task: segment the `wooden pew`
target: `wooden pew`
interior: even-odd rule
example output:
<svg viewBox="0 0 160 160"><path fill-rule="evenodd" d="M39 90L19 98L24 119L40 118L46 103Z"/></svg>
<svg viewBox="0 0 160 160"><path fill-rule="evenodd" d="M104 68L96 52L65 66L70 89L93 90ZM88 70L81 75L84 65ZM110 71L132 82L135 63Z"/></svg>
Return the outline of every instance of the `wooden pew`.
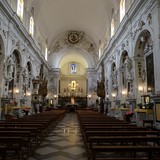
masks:
<svg viewBox="0 0 160 160"><path fill-rule="evenodd" d="M110 124L107 123L105 124L93 124L95 125L91 124L93 125L86 124L82 124L81 126L81 130L87 130L87 128L91 128L89 129L93 128L94 130L94 127L96 131L99 127L99 129L104 128L115 128L113 127L118 128L118 127L121 128L136 128L138 127L134 124L124 124L122 123L118 124L120 123L115 124L115 123L112 124L108 123ZM143 128L145 128L144 126Z"/></svg>
<svg viewBox="0 0 160 160"><path fill-rule="evenodd" d="M102 131L143 131L148 129L145 127L133 127L123 126L125 127L121 126L114 126L116 127L112 126L114 127L106 126L94 126L96 127L92 126L91 127L89 126L85 127L84 128L84 132L87 131L97 131L95 130Z"/></svg>
<svg viewBox="0 0 160 160"><path fill-rule="evenodd" d="M142 152L148 154L147 158L150 160L154 159L153 158L153 153L155 153L155 152L159 154L160 154L160 146L93 146L92 159L93 160L97 160L97 154L103 152L107 152L105 153L112 152L123 152L123 154L121 155L124 159L124 153L133 153L132 156L133 154L135 158L136 157L136 153L138 152ZM114 158L115 160L117 159L115 158Z"/></svg>
<svg viewBox="0 0 160 160"><path fill-rule="evenodd" d="M152 136L150 135L158 136L159 134L159 132L157 131L151 131L145 130L147 131L86 131L83 136L84 143L86 147L87 150L88 148L88 140L90 137L97 136L111 136L109 137L116 136L124 136L122 137L129 136L145 136L149 135Z"/></svg>
<svg viewBox="0 0 160 160"><path fill-rule="evenodd" d="M30 143L32 143L32 147L34 147L36 149L40 143L41 141L40 142L41 133L38 128L34 127L21 127L17 128L9 127L0 127L0 130L5 131L9 131L7 132L14 131L18 131L16 132L21 131L30 131L30 133L29 137L31 138Z"/></svg>
<svg viewBox="0 0 160 160"><path fill-rule="evenodd" d="M17 136L20 138L22 137L23 140L25 140L28 138L29 138L26 142L24 147L22 147L27 149L25 151L30 155L36 147L33 147L33 142L37 143L37 138L43 137L43 140L58 122L65 114L65 111L59 111L55 110L57 111L52 111L34 115L28 116L10 121L6 122L0 122L0 136L3 141L4 144L8 144L7 141L7 139L12 139L10 143L13 142L17 141L16 143L18 144L18 140L16 136ZM20 145L23 142L19 142ZM44 134L39 134L42 133Z"/></svg>
<svg viewBox="0 0 160 160"><path fill-rule="evenodd" d="M6 160L6 147L4 146L0 146L0 155L1 159L0 160Z"/></svg>
<svg viewBox="0 0 160 160"><path fill-rule="evenodd" d="M77 112L78 116L78 119L80 123L80 127L82 132L85 144L87 150L89 144L90 152L93 148L93 147L98 147L98 145L105 143L105 145L110 145L111 149L115 147L111 145L120 144L127 145L127 146L124 147L128 147L128 144L133 148L129 150L130 153L133 149L134 153L143 151L145 148L141 149L142 148L133 145L137 144L142 143L146 145L148 142L152 142L153 147L158 147L153 144L159 145L159 132L149 131L144 127L139 127L138 128L136 124L130 124L127 122L122 121L118 120L114 117L108 117L103 115L97 114L91 111L84 112L79 111ZM136 158L138 159L145 159L152 158L152 154L149 155L151 156L141 158L141 157ZM94 152L104 152L96 148L94 148ZM127 160L136 159L135 157L128 157ZM105 159L107 158L95 158L98 160L107 160ZM93 160L95 159L94 153L92 156ZM120 157L122 158L117 158L120 160L124 159L124 157ZM115 160L111 157L109 158L106 159ZM134 146L135 147L139 148L134 150ZM99 137L97 138L93 137L95 138L91 137L94 136ZM120 148L122 146L116 146ZM146 148L151 146L145 146ZM111 151L112 150L108 151L106 152L111 152ZM134 137L136 138L130 138L132 137L130 136ZM117 150L113 150L112 152L113 152ZM93 145L98 144L97 146ZM144 138L139 138L142 137ZM150 137L152 138L147 138ZM101 146L104 147L106 146Z"/></svg>
<svg viewBox="0 0 160 160"><path fill-rule="evenodd" d="M149 157L141 157L135 158L137 157L132 158L134 157L130 157L126 158L125 157L121 158L96 158L96 160L151 160L149 159L147 158ZM159 160L159 157L153 157L152 160Z"/></svg>
<svg viewBox="0 0 160 160"><path fill-rule="evenodd" d="M12 137L12 135L10 136L4 136L6 137L0 136L0 143L4 145L3 146L7 147L6 148L6 154L8 151L12 151L16 152L17 158L17 159L21 160L22 158L23 160L26 153L26 156L29 156L29 153L30 149L29 151L30 147L29 149L30 142L29 138L19 137Z"/></svg>
<svg viewBox="0 0 160 160"><path fill-rule="evenodd" d="M33 132L34 129L30 129L30 130L28 129L28 131L31 131L34 133L32 135L36 136L35 137L35 141L36 139L35 143L36 141L38 146L38 140L40 144L40 141L41 143L44 138L46 134L45 130L45 126L42 124L33 124L35 123L31 124L33 123L30 124L29 122L24 124L25 123L19 123L21 122L15 123L7 123L9 122L2 124L0 122L0 129L1 127L3 131L3 128L18 128L22 128L23 131L23 127L25 131L26 130L25 128L37 128L37 131ZM8 129L4 129L6 130Z"/></svg>
<svg viewBox="0 0 160 160"><path fill-rule="evenodd" d="M131 137L127 136L128 137L120 136L113 137L103 136L93 136L95 137L90 137L88 140L89 146L91 151L93 147L93 146L98 144L99 146L99 144L116 145L121 144L119 145L123 144L136 145L142 144L143 145L147 145L149 141L150 143L149 142L150 146L152 142L153 147L155 145L160 146L160 137L158 136L129 136Z"/></svg>
<svg viewBox="0 0 160 160"><path fill-rule="evenodd" d="M88 140L89 137L94 136L143 136L152 135L159 136L160 131L159 133L159 131L150 131L146 130L148 131L86 131L85 136L86 136L86 140Z"/></svg>

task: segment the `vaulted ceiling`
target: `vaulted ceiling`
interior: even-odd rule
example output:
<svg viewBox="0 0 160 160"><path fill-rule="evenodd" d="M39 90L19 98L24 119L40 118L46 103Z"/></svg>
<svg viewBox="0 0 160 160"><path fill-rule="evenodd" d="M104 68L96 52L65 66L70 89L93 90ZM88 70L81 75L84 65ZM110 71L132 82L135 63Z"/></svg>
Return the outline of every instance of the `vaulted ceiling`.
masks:
<svg viewBox="0 0 160 160"><path fill-rule="evenodd" d="M118 6L119 0L26 0L28 10L34 7L34 20L43 35L44 39L47 39L48 45L48 49L50 50L49 61L50 65L54 68L61 68L65 63L74 62L80 63L87 68L94 68L98 61L98 50L100 41L102 41L106 31L110 27L113 10L115 11L118 10ZM82 41L78 44L69 46L66 47L66 53L64 53L65 49L65 42L63 36L70 31L74 31L83 32L84 34L83 39L87 41ZM63 51L54 51L53 50L58 47L63 49ZM93 46L93 51L89 52L90 50L89 46ZM82 44L84 44L84 47L81 48ZM71 49L69 52L68 47ZM62 36L60 41L60 36ZM78 46L78 51L76 50Z"/></svg>
<svg viewBox="0 0 160 160"><path fill-rule="evenodd" d="M117 1L119 0L28 0L26 1L28 9L29 8L34 7L35 9L35 13L34 18L40 29L43 35L48 41L48 45L51 46L53 42L60 34L65 32L68 31L76 30L85 32L94 42L97 46L97 48L99 44L99 40L101 40L108 26L109 27L110 27L111 15L113 7L116 10L118 2Z"/></svg>

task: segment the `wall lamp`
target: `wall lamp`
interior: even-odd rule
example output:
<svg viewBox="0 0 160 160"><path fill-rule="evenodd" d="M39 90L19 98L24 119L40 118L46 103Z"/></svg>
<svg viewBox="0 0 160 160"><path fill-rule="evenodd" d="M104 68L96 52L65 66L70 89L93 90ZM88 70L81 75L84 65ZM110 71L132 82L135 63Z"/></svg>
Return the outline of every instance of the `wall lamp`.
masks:
<svg viewBox="0 0 160 160"><path fill-rule="evenodd" d="M122 91L122 95L126 95L126 89L123 89Z"/></svg>
<svg viewBox="0 0 160 160"><path fill-rule="evenodd" d="M17 88L15 88L14 91L15 94L18 94L19 93L19 89Z"/></svg>
<svg viewBox="0 0 160 160"><path fill-rule="evenodd" d="M116 93L112 93L112 97L115 98L116 97Z"/></svg>
<svg viewBox="0 0 160 160"><path fill-rule="evenodd" d="M58 95L54 95L54 99L56 100L57 96Z"/></svg>
<svg viewBox="0 0 160 160"><path fill-rule="evenodd" d="M141 86L139 86L138 89L141 93L143 91L143 87Z"/></svg>
<svg viewBox="0 0 160 160"><path fill-rule="evenodd" d="M27 96L31 96L31 92L27 92L26 95Z"/></svg>
<svg viewBox="0 0 160 160"><path fill-rule="evenodd" d="M90 100L91 96L92 95L88 95L88 99Z"/></svg>

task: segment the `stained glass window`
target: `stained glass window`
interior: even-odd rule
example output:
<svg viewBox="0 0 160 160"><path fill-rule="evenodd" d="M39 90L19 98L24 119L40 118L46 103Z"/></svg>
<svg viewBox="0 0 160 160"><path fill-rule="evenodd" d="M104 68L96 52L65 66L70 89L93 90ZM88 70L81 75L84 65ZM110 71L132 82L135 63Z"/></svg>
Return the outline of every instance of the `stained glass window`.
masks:
<svg viewBox="0 0 160 160"><path fill-rule="evenodd" d="M24 1L22 0L18 0L17 7L17 14L20 18L22 21L23 17L23 13Z"/></svg>
<svg viewBox="0 0 160 160"><path fill-rule="evenodd" d="M71 73L72 74L76 74L77 70L77 67L75 63L73 63L70 65Z"/></svg>
<svg viewBox="0 0 160 160"><path fill-rule="evenodd" d="M34 28L34 22L33 17L30 17L30 22L29 33L33 38Z"/></svg>

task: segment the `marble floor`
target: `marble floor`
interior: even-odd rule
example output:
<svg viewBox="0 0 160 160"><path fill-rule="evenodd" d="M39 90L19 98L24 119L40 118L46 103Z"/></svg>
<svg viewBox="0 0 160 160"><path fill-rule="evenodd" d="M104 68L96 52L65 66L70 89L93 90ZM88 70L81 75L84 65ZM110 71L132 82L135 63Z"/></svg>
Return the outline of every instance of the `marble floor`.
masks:
<svg viewBox="0 0 160 160"><path fill-rule="evenodd" d="M41 145L35 152L28 160L87 160L86 153L83 142L82 137L80 130L79 125L77 118L77 115L74 113L68 113L58 124L54 130L51 133L45 140Z"/></svg>

